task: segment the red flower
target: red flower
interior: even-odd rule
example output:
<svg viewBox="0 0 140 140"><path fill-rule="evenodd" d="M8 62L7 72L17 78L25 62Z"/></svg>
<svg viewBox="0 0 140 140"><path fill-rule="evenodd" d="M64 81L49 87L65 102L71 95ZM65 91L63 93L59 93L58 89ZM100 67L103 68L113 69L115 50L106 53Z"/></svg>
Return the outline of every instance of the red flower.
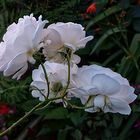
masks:
<svg viewBox="0 0 140 140"><path fill-rule="evenodd" d="M8 105L4 104L0 104L0 115L4 115L9 114L10 108L9 109Z"/></svg>
<svg viewBox="0 0 140 140"><path fill-rule="evenodd" d="M140 0L137 0L137 4L140 5Z"/></svg>
<svg viewBox="0 0 140 140"><path fill-rule="evenodd" d="M96 3L95 2L93 3L87 8L86 12L90 14L94 14L96 11Z"/></svg>

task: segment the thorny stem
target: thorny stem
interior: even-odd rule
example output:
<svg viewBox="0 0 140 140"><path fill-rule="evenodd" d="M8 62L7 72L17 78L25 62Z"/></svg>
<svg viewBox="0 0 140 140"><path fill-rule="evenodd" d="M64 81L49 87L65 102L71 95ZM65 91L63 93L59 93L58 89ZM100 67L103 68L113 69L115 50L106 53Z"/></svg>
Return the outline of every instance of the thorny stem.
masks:
<svg viewBox="0 0 140 140"><path fill-rule="evenodd" d="M40 108L37 108L36 111L44 109L49 105L50 105L52 101L49 101L46 105Z"/></svg>
<svg viewBox="0 0 140 140"><path fill-rule="evenodd" d="M57 97L49 99L46 100L38 104L34 107L21 118L16 122L4 131L0 133L0 137L4 136L5 135L13 129L18 125L25 119L29 116L35 111L46 108L52 101L64 98L67 94L67 90L70 83L70 59L68 55L67 54L68 68L68 79L66 88L65 88L63 93L62 96ZM45 77L47 82L48 88L48 94L50 89L49 88L49 83L47 74L45 68L43 64L41 64L44 71ZM40 108L46 101L47 103L44 107ZM76 108L79 109L81 108ZM49 94L48 95L49 97Z"/></svg>
<svg viewBox="0 0 140 140"><path fill-rule="evenodd" d="M70 103L68 100L64 99L68 104L68 106L69 104L71 108L79 109L83 110L84 109L92 108L94 106L78 106Z"/></svg>
<svg viewBox="0 0 140 140"><path fill-rule="evenodd" d="M70 58L68 54L67 56L68 68L68 77L67 86L66 86L62 95L62 99L63 98L67 95L67 90L69 86L70 82Z"/></svg>
<svg viewBox="0 0 140 140"><path fill-rule="evenodd" d="M5 135L13 129L18 125L25 119L29 116L35 111L42 109L44 108L38 108L40 107L46 102L48 103L43 107L48 107L46 106L50 105L50 103L54 100L56 100L62 98L62 96L59 97L55 98L54 98L47 100L44 101L38 104L28 112L21 118L16 122L12 124L14 125L12 125L4 131L0 133L0 137L4 136Z"/></svg>
<svg viewBox="0 0 140 140"><path fill-rule="evenodd" d="M21 118L16 122L12 124L14 125L12 125L4 131L1 133L0 132L0 137L1 137L8 133L9 132L18 125L26 118L31 114L39 107L45 103L43 102L42 102L38 104L28 112Z"/></svg>
<svg viewBox="0 0 140 140"><path fill-rule="evenodd" d="M42 95L45 99L46 97L40 89L34 86L32 86L32 90L36 90L40 92L41 96Z"/></svg>
<svg viewBox="0 0 140 140"><path fill-rule="evenodd" d="M48 78L48 76L46 70L44 66L45 65L41 63L41 65L43 69L45 76L45 77L47 84L47 88L48 92L46 98L48 99L50 92L49 83L50 85Z"/></svg>

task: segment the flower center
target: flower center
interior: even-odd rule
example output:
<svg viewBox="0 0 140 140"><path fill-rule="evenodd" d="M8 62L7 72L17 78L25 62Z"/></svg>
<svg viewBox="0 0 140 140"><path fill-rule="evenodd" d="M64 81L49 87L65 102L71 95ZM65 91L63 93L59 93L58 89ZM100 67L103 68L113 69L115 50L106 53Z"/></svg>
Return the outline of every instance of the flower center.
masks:
<svg viewBox="0 0 140 140"><path fill-rule="evenodd" d="M56 94L62 90L63 88L63 87L62 83L58 82L54 82L52 85L52 86L51 90Z"/></svg>
<svg viewBox="0 0 140 140"><path fill-rule="evenodd" d="M31 49L26 53L28 57L32 57L32 56L35 51L34 49Z"/></svg>

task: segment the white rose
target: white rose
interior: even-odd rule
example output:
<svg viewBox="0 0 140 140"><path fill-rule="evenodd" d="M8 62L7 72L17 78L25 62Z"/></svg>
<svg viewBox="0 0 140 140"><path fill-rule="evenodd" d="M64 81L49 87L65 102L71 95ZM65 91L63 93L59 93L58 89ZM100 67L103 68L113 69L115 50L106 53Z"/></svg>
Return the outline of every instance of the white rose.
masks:
<svg viewBox="0 0 140 140"><path fill-rule="evenodd" d="M46 61L44 64L45 69L47 73L49 82L50 93L48 99L52 98L62 96L60 95L64 92L63 91L67 85L68 79L68 66L64 64L62 64ZM48 86L46 81L44 72L41 65L40 65L38 69L33 70L32 77L33 81L30 85L36 88L37 88L32 91L32 96L34 97L38 97L40 101L44 101L48 93ZM71 78L73 74L76 74L78 67L75 65L74 65L69 69L71 69L70 76ZM60 99L55 101L56 103L61 102L63 101ZM71 82L70 85L68 86L71 86Z"/></svg>
<svg viewBox="0 0 140 140"><path fill-rule="evenodd" d="M129 114L131 113L131 109L129 105L131 103L135 100L137 96L134 93L134 88L130 86L128 81L125 77L124 79L120 74L114 72L110 69L95 65L90 65L92 66L84 66L78 70L77 74L73 76L74 88L70 92L76 97L80 98L80 99L82 103L83 104L87 106L93 106L91 107L86 109L85 111L92 112L100 111L101 110L105 112L119 113L122 114Z"/></svg>
<svg viewBox="0 0 140 140"><path fill-rule="evenodd" d="M3 55L0 58L0 71L3 71L5 76L15 75L13 77L13 79L17 78L18 80L27 70L28 66L28 62L33 64L35 63L35 59L33 57L33 53L38 49L43 37L43 28L47 21L42 21L42 16L39 17L38 21L34 18L32 14L29 16L24 16L24 17L19 19L17 24L15 23L11 24L7 29L7 31L4 36L3 38L3 42L1 42L0 46L0 50L4 50L2 51L0 51L0 56Z"/></svg>
<svg viewBox="0 0 140 140"><path fill-rule="evenodd" d="M62 57L61 52L65 52L67 48L71 49L72 50L72 58L71 58L73 63L77 63L76 64L80 62L80 57L74 54L73 54L76 51L81 48L83 48L86 46L87 42L93 39L93 36L91 36L85 37L86 33L84 30L84 28L79 24L74 23L70 22L66 23L63 23L59 22L61 23L52 24L48 26L48 27L44 33L45 38L44 39L44 50L43 52L46 57L47 60L52 60L58 62L64 62L64 59L66 59Z"/></svg>

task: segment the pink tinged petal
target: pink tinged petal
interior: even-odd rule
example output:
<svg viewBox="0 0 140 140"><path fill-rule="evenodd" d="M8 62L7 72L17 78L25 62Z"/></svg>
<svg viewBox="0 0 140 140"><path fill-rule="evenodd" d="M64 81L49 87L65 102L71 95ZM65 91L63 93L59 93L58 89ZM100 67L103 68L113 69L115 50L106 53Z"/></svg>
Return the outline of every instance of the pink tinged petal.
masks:
<svg viewBox="0 0 140 140"><path fill-rule="evenodd" d="M132 87L127 85L121 85L120 91L116 94L111 97L115 98L122 99L128 103L130 104L131 103L137 98L137 95L134 94L134 90L136 90Z"/></svg>
<svg viewBox="0 0 140 140"><path fill-rule="evenodd" d="M28 62L32 64L35 64L36 60L32 57L28 57Z"/></svg>
<svg viewBox="0 0 140 140"><path fill-rule="evenodd" d="M7 67L5 71L4 69L4 75L7 76L13 75L13 74L23 67L24 67L25 64L26 66L27 60L26 54L22 53L20 54L19 54L16 56L9 62Z"/></svg>
<svg viewBox="0 0 140 140"><path fill-rule="evenodd" d="M85 34L85 30L84 32L83 29L81 25L80 24L76 24L72 23L68 22L70 23L62 23L58 25L59 24L56 24L52 27L51 26L49 27L54 29L56 30L61 34L62 40L64 43L69 43L73 42L73 43L77 40L79 40L79 37L82 33L83 35L83 31Z"/></svg>
<svg viewBox="0 0 140 140"><path fill-rule="evenodd" d="M43 33L43 29L46 23L48 23L48 21L46 20L44 21L43 21L40 23L39 24L36 29L34 35L33 40L32 38L33 43L33 47L37 47L38 45L41 41L43 36L42 37Z"/></svg>
<svg viewBox="0 0 140 140"><path fill-rule="evenodd" d="M73 54L71 59L72 63L76 64L80 63L81 59L78 55Z"/></svg>
<svg viewBox="0 0 140 140"><path fill-rule="evenodd" d="M112 95L117 94L115 93L119 92L120 88L120 84L115 80L112 78L104 74L99 74L95 75L92 79L92 85L97 88L100 92L100 94L109 96Z"/></svg>
<svg viewBox="0 0 140 140"><path fill-rule="evenodd" d="M28 64L27 63L15 74L14 75L12 78L12 79L16 79L16 77L18 81L19 80L23 74L27 71L28 67Z"/></svg>
<svg viewBox="0 0 140 140"><path fill-rule="evenodd" d="M131 109L128 103L127 102L120 99L110 98L111 104L111 108L108 109L111 109L107 112L113 112L114 114L114 112L126 115L129 115L131 113Z"/></svg>
<svg viewBox="0 0 140 140"><path fill-rule="evenodd" d="M86 37L77 42L76 41L76 46L78 46L78 48L76 49L83 48L86 46L87 42L88 42L93 39L93 36L89 36L87 37Z"/></svg>
<svg viewBox="0 0 140 140"><path fill-rule="evenodd" d="M31 94L32 94L33 97L38 98L39 98L40 101L45 101L45 97L38 91L37 90L33 90Z"/></svg>
<svg viewBox="0 0 140 140"><path fill-rule="evenodd" d="M53 29L47 29L45 30L44 31L44 36L47 40L47 42L46 42L48 46L53 47L52 50L54 48L55 49L59 49L61 45L62 47L63 45L60 34L58 34L60 33Z"/></svg>
<svg viewBox="0 0 140 140"><path fill-rule="evenodd" d="M76 47L78 46L68 43L64 43L64 45L65 47L71 49L74 53L76 51Z"/></svg>

